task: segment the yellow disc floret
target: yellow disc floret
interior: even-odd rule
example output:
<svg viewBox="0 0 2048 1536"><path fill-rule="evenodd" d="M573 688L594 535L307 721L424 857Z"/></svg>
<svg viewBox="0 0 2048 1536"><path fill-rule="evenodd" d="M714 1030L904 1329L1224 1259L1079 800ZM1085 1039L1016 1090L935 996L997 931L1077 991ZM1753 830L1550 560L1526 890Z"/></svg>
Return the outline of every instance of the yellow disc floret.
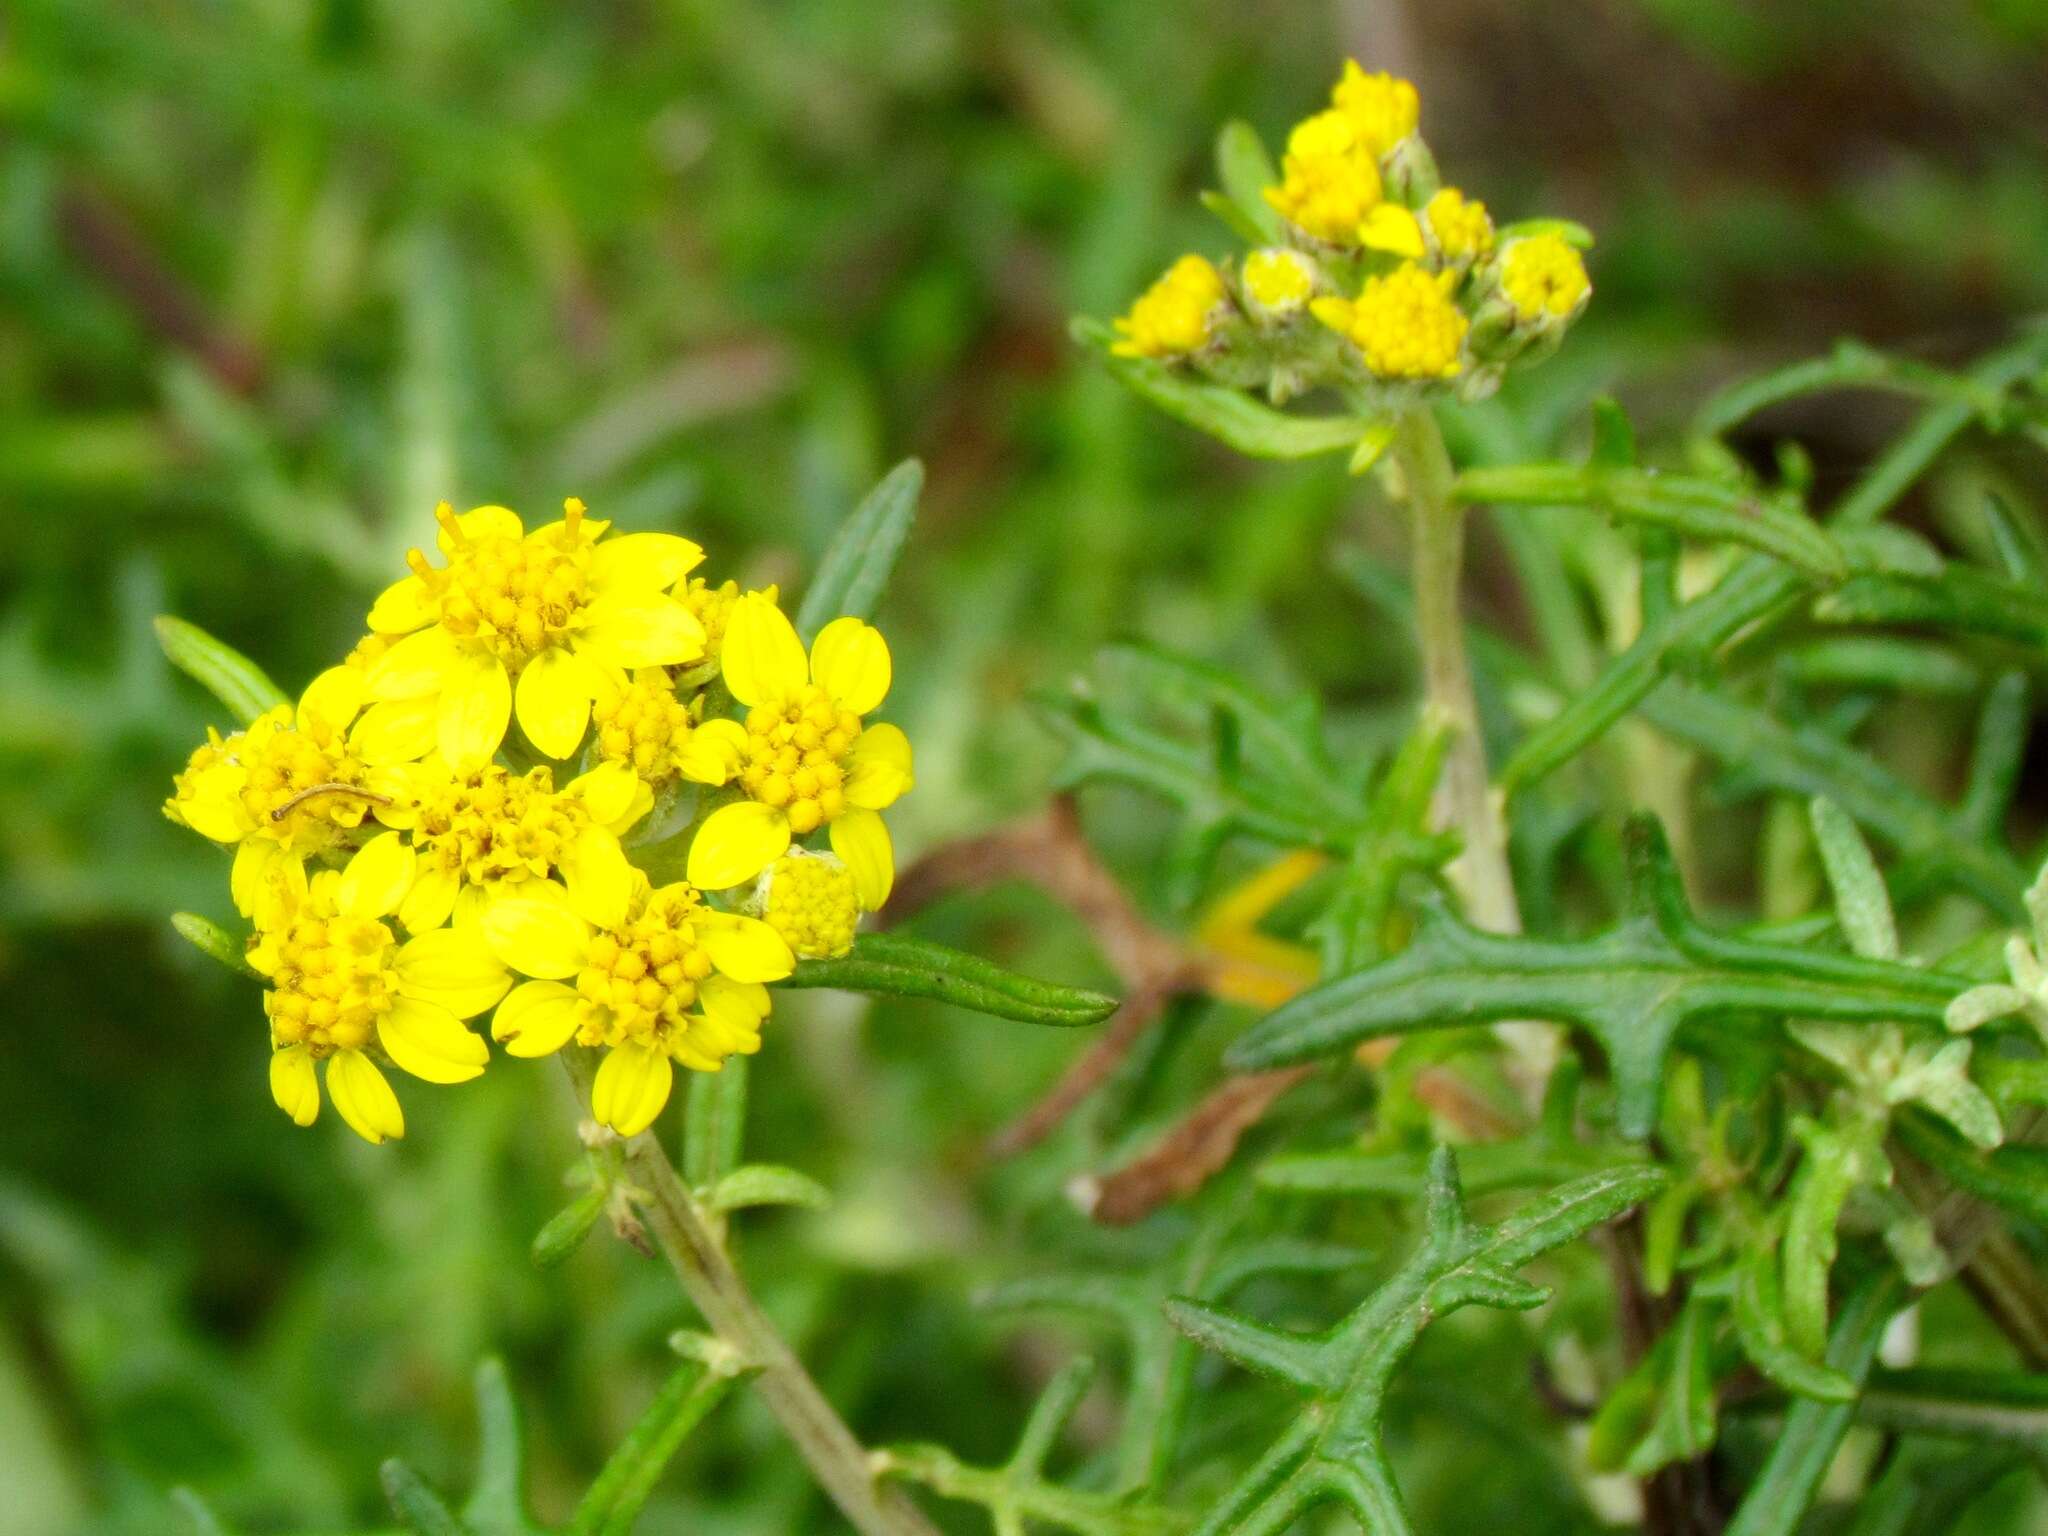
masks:
<svg viewBox="0 0 2048 1536"><path fill-rule="evenodd" d="M1358 346L1370 371L1386 379L1437 379L1455 377L1462 369L1461 347L1470 322L1449 296L1456 274L1431 274L1411 263L1391 273L1369 279L1357 301L1320 300L1312 307L1316 316Z"/></svg>
<svg viewBox="0 0 2048 1536"><path fill-rule="evenodd" d="M1569 320L1588 300L1592 288L1579 251L1554 234L1543 234L1510 241L1502 255L1500 287L1520 320L1537 322Z"/></svg>
<svg viewBox="0 0 2048 1536"><path fill-rule="evenodd" d="M1375 156L1384 156L1393 146L1416 131L1419 120L1419 97L1415 87L1406 80L1384 73L1366 73L1356 61L1347 60L1340 80L1332 93L1333 106L1350 118Z"/></svg>
<svg viewBox="0 0 2048 1536"><path fill-rule="evenodd" d="M658 784L678 775L696 723L695 711L677 695L674 681L664 669L644 669L635 673L623 689L599 695L592 712L599 752L606 760L624 763L650 784Z"/></svg>
<svg viewBox="0 0 2048 1536"><path fill-rule="evenodd" d="M1242 270L1242 285L1247 299L1262 314L1279 317L1296 313L1305 307L1315 288L1315 274L1310 262L1298 252L1279 248L1268 248L1253 252L1245 260Z"/></svg>
<svg viewBox="0 0 2048 1536"><path fill-rule="evenodd" d="M850 951L862 909L853 875L838 859L793 852L776 861L767 874L761 911L763 919L783 937L796 955L806 958L833 958Z"/></svg>
<svg viewBox="0 0 2048 1536"><path fill-rule="evenodd" d="M1466 198L1457 188L1445 187L1434 194L1424 207L1423 218L1441 258L1450 264L1468 264L1491 253L1494 243L1494 228L1484 203Z"/></svg>
<svg viewBox="0 0 2048 1536"><path fill-rule="evenodd" d="M1191 254L1182 257L1114 323L1120 338L1110 348L1115 355L1131 357L1177 357L1198 351L1210 341L1217 313L1227 302L1227 292L1220 272L1202 256Z"/></svg>
<svg viewBox="0 0 2048 1536"><path fill-rule="evenodd" d="M704 632L702 661L715 662L719 656L727 623L733 606L742 594L737 582L730 579L713 587L703 578L694 577L675 594L697 619ZM775 590L771 588L769 592L772 599Z"/></svg>
<svg viewBox="0 0 2048 1536"><path fill-rule="evenodd" d="M698 1006L700 987L717 969L708 950L700 940L698 925L704 916L701 896L691 888L677 884L653 894L641 914L618 929L594 934L573 986L587 1004L576 1038L585 1046L617 1046L631 1042L670 1054L683 1050L705 1056L704 1065L715 1065L724 1053L700 1053L691 1041L692 1013Z"/></svg>
<svg viewBox="0 0 2048 1536"><path fill-rule="evenodd" d="M389 961L397 939L385 922L335 910L331 883L324 874L313 882L313 895L278 930L262 935L251 960L272 982L263 999L274 1047L303 1046L315 1060L323 1060L340 1050L362 1050L374 1040L379 1019L390 1008L395 992Z"/></svg>
<svg viewBox="0 0 2048 1536"><path fill-rule="evenodd" d="M822 687L811 683L790 696L751 708L746 721L747 743L738 782L755 801L784 812L792 835L805 836L834 819L846 809L845 784L847 762L863 730L859 714L836 703Z"/></svg>
<svg viewBox="0 0 2048 1536"><path fill-rule="evenodd" d="M1305 119L1292 130L1283 160L1281 185L1264 189L1267 201L1287 220L1312 238L1336 245L1356 245L1361 226L1382 199L1382 183L1378 167L1379 149L1354 117L1345 111L1329 110Z"/></svg>
<svg viewBox="0 0 2048 1536"><path fill-rule="evenodd" d="M439 618L443 627L458 640L475 640L499 658L514 675L544 648L563 641L589 597L591 546L581 527L586 511L580 501L569 502L559 538L525 537L516 523L501 528L487 523L470 535L445 502L435 512L453 552L446 570L436 570L417 549L407 557L416 575L440 588Z"/></svg>

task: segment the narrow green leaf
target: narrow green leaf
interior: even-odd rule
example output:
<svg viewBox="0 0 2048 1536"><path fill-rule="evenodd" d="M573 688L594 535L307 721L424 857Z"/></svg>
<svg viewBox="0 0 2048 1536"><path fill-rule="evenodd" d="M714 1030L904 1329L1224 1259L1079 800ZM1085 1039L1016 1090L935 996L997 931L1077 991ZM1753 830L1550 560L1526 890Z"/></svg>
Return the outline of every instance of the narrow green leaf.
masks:
<svg viewBox="0 0 2048 1536"><path fill-rule="evenodd" d="M1260 226L1250 220L1236 202L1221 192L1205 189L1196 194L1203 207L1213 214L1238 238L1254 246L1265 244L1266 236Z"/></svg>
<svg viewBox="0 0 2048 1536"><path fill-rule="evenodd" d="M712 1185L739 1164L742 1155L750 1073L746 1056L729 1056L718 1073L692 1073L688 1089L684 1123L683 1172L685 1180L695 1189Z"/></svg>
<svg viewBox="0 0 2048 1536"><path fill-rule="evenodd" d="M1889 895L1877 863L1855 822L1830 799L1816 796L1809 804L1809 816L1821 858L1834 898L1837 918L1853 952L1866 958L1896 960L1899 954L1898 937Z"/></svg>
<svg viewBox="0 0 2048 1536"><path fill-rule="evenodd" d="M718 1180L707 1192L704 1200L714 1211L725 1212L759 1206L796 1206L821 1210L830 1203L830 1192L816 1180L794 1169L778 1165L750 1164L736 1169Z"/></svg>
<svg viewBox="0 0 2048 1536"><path fill-rule="evenodd" d="M1224 125L1217 138L1216 165L1222 191L1249 230L1248 238L1255 244L1271 244L1281 239L1281 217L1265 199L1264 189L1277 185L1280 176L1256 129L1246 122L1234 119Z"/></svg>
<svg viewBox="0 0 2048 1536"><path fill-rule="evenodd" d="M155 619L155 630L162 649L171 663L205 687L225 706L238 726L246 726L270 709L289 702L275 684L253 661L193 624L166 614Z"/></svg>
<svg viewBox="0 0 2048 1536"><path fill-rule="evenodd" d="M1854 1416L1854 1404L1801 1398L1792 1404L1763 1467L1746 1494L1724 1536L1792 1536L1810 1506ZM1898 1305L1899 1283L1895 1274L1888 1270L1866 1277L1850 1294L1837 1315L1824 1363L1859 1388L1866 1377L1885 1328Z"/></svg>
<svg viewBox="0 0 2048 1536"><path fill-rule="evenodd" d="M797 612L796 627L808 639L836 617L872 618L913 524L924 472L920 462L910 458L894 467L845 519L826 552Z"/></svg>
<svg viewBox="0 0 2048 1536"><path fill-rule="evenodd" d="M603 1467L566 1527L566 1536L628 1536L638 1515L682 1441L727 1395L740 1377L709 1370L693 1360L677 1368Z"/></svg>
<svg viewBox="0 0 2048 1536"><path fill-rule="evenodd" d="M396 1515L417 1536L477 1536L467 1525L450 1512L438 1495L403 1461L394 1458L384 1462L379 1470L382 1487Z"/></svg>
<svg viewBox="0 0 2048 1536"><path fill-rule="evenodd" d="M502 1360L490 1357L478 1365L474 1386L478 1415L479 1448L475 1478L470 1497L463 1509L463 1521L479 1536L539 1536L539 1530L526 1507L524 1450L519 1413Z"/></svg>
<svg viewBox="0 0 2048 1536"><path fill-rule="evenodd" d="M1100 1022L1116 1010L1119 1001L1103 994L1025 978L976 956L926 941L894 934L866 934L858 938L850 954L835 960L802 960L792 976L775 985L787 988L832 988L878 995L928 998L996 1017L1054 1026L1085 1026Z"/></svg>
<svg viewBox="0 0 2048 1536"><path fill-rule="evenodd" d="M244 943L220 925L200 915L187 912L177 912L172 915L171 924L175 931L202 952L239 975L259 980L266 980L248 962Z"/></svg>
<svg viewBox="0 0 2048 1536"><path fill-rule="evenodd" d="M1739 1344L1745 1356L1769 1379L1799 1396L1830 1402L1847 1401L1855 1396L1855 1385L1838 1372L1792 1349L1787 1343L1788 1326L1784 1317L1774 1252L1762 1249L1743 1260L1732 1290L1732 1316Z"/></svg>
<svg viewBox="0 0 2048 1536"><path fill-rule="evenodd" d="M1859 1420L1892 1431L1981 1441L2021 1449L2048 1472L2048 1373L1982 1370L1918 1369L1874 1372L1857 1406Z"/></svg>
<svg viewBox="0 0 2048 1536"><path fill-rule="evenodd" d="M1239 390L1200 381L1188 373L1152 359L1115 356L1108 350L1113 336L1099 322L1076 321L1075 335L1083 344L1099 350L1109 371L1139 396L1168 415L1250 457L1273 459L1298 459L1350 449L1382 424L1375 419L1351 416L1313 417L1292 415L1262 403Z"/></svg>
<svg viewBox="0 0 2048 1536"><path fill-rule="evenodd" d="M1225 1308L1184 1297L1174 1297L1165 1304L1166 1315L1176 1329L1192 1341L1250 1371L1281 1380L1308 1391L1334 1391L1341 1383L1330 1375L1320 1339L1286 1333Z"/></svg>
<svg viewBox="0 0 2048 1536"><path fill-rule="evenodd" d="M607 1191L601 1187L593 1187L578 1196L549 1219L535 1236L530 1249L532 1262L539 1268L546 1269L558 1266L578 1251L605 1212L608 1198Z"/></svg>

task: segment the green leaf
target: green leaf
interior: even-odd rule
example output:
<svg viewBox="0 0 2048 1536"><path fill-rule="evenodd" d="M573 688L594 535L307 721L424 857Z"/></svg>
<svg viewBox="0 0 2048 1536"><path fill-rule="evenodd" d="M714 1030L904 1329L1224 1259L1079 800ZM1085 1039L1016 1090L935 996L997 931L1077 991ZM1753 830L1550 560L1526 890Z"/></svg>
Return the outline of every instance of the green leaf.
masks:
<svg viewBox="0 0 2048 1536"><path fill-rule="evenodd" d="M1245 121L1233 119L1218 134L1215 154L1217 170L1223 195L1238 214L1243 225L1249 226L1248 238L1255 244L1274 244L1282 238L1281 218L1264 197L1264 189L1277 185L1280 179L1273 161L1255 128Z"/></svg>
<svg viewBox="0 0 2048 1536"><path fill-rule="evenodd" d="M724 1212L763 1206L796 1206L820 1210L830 1204L830 1192L816 1180L794 1169L771 1164L749 1164L736 1169L718 1180L704 1195L705 1202L713 1211Z"/></svg>
<svg viewBox="0 0 2048 1536"><path fill-rule="evenodd" d="M155 619L155 630L162 649L170 662L205 687L227 708L237 725L245 727L271 709L290 702L256 663L193 624L166 614Z"/></svg>
<svg viewBox="0 0 2048 1536"><path fill-rule="evenodd" d="M845 519L821 561L796 616L796 627L807 640L832 620L845 615L867 620L874 614L913 524L924 473L921 463L911 458L894 467Z"/></svg>
<svg viewBox="0 0 2048 1536"><path fill-rule="evenodd" d="M1825 872L1834 896L1837 920L1853 952L1866 958L1894 960L1899 956L1897 931L1889 894L1875 859L1855 823L1834 802L1823 796L1809 802L1809 817Z"/></svg>
<svg viewBox="0 0 2048 1536"><path fill-rule="evenodd" d="M994 1017L1055 1026L1084 1026L1101 1022L1118 1008L1118 1000L1103 994L1025 978L979 957L930 942L894 934L866 934L858 937L850 954L837 959L800 961L793 975L775 985L786 988L831 988L879 995L924 998L945 1002Z"/></svg>
<svg viewBox="0 0 2048 1536"><path fill-rule="evenodd" d="M1382 1413L1392 1374L1429 1323L1467 1304L1534 1306L1545 1293L1514 1278L1513 1271L1639 1204L1665 1184L1664 1170L1648 1167L1610 1170L1552 1189L1492 1227L1473 1226L1464 1212L1456 1155L1442 1146L1431 1156L1425 1239L1399 1270L1341 1321L1322 1333L1297 1335L1186 1297L1169 1303L1169 1317L1191 1337L1241 1363L1292 1384L1311 1400L1253 1468L1211 1510L1196 1536L1245 1531L1278 1532L1309 1507L1332 1500L1347 1504L1369 1532L1408 1532L1407 1517L1381 1442Z"/></svg>
<svg viewBox="0 0 2048 1536"><path fill-rule="evenodd" d="M1603 1471L1623 1470L1642 1478L1671 1463L1693 1459L1713 1447L1717 1432L1716 1396L1707 1304L1696 1298L1688 1304L1628 1376L1618 1384L1593 1421L1588 1442L1588 1463Z"/></svg>
<svg viewBox="0 0 2048 1536"><path fill-rule="evenodd" d="M2048 1148L2012 1142L1987 1152L1971 1145L1962 1135L1931 1115L1914 1113L1896 1116L1893 1128L1908 1150L1956 1186L2029 1221L2048 1224Z"/></svg>
<svg viewBox="0 0 2048 1536"><path fill-rule="evenodd" d="M171 925L178 934L211 958L241 976L268 981L248 963L245 943L220 925L200 915L187 912L178 912L171 915Z"/></svg>
<svg viewBox="0 0 2048 1536"><path fill-rule="evenodd" d="M1762 494L1717 480L1625 467L1553 463L1467 469L1456 478L1453 494L1464 503L1496 505L1589 505L1616 519L1697 540L1747 545L1799 569L1818 582L1836 582L1850 574L1847 559L1835 542L1789 496Z"/></svg>
<svg viewBox="0 0 2048 1536"><path fill-rule="evenodd" d="M2042 1470L2048 1473L2048 1373L1959 1369L1915 1369L1874 1372L1857 1405L1858 1420L1894 1432L1956 1438L2012 1447L2025 1453Z"/></svg>
<svg viewBox="0 0 2048 1536"><path fill-rule="evenodd" d="M2003 391L1981 385L1969 377L1892 356L1853 340L1842 340L1828 356L1805 360L1749 377L1711 398L1695 417L1695 430L1705 437L1719 437L1770 406L1805 395L1854 388L1883 390L1937 400L1952 400L1985 417L2003 414Z"/></svg>
<svg viewBox="0 0 2048 1536"><path fill-rule="evenodd" d="M384 1462L379 1470L382 1487L396 1515L415 1536L478 1536L467 1525L450 1512L438 1495L403 1461L393 1458Z"/></svg>
<svg viewBox="0 0 2048 1536"><path fill-rule="evenodd" d="M492 1357L478 1365L474 1387L478 1411L479 1448L475 1478L470 1497L463 1510L463 1521L479 1536L542 1536L527 1507L525 1491L525 1460L520 1418L503 1363Z"/></svg>
<svg viewBox="0 0 2048 1536"><path fill-rule="evenodd" d="M596 1185L578 1196L549 1219L535 1236L530 1249L532 1262L539 1268L546 1269L558 1266L578 1251L607 1209L609 1190Z"/></svg>
<svg viewBox="0 0 2048 1536"><path fill-rule="evenodd" d="M1587 941L1562 941L1500 936L1468 927L1437 900L1424 907L1415 941L1394 959L1311 989L1268 1015L1234 1045L1225 1060L1236 1070L1261 1070L1348 1051L1368 1038L1508 1020L1541 1019L1577 1024L1601 1044L1615 1082L1617 1124L1624 1135L1640 1139L1652 1128L1665 1059L1681 1024L1740 1012L1848 1022L1918 1021L1939 1025L1947 1002L1969 983L1936 971L1715 934L1700 925L1687 904L1660 827L1645 817L1629 825L1632 910L1624 922Z"/></svg>
<svg viewBox="0 0 2048 1536"><path fill-rule="evenodd" d="M747 1371L717 1371L693 1359L673 1372L603 1467L566 1526L564 1536L630 1536L635 1521L681 1443L724 1398Z"/></svg>
<svg viewBox="0 0 2048 1536"><path fill-rule="evenodd" d="M1292 415L1262 403L1239 390L1202 382L1184 371L1149 358L1120 357L1108 352L1113 336L1101 323L1083 320L1075 322L1074 333L1083 344L1099 350L1110 372L1139 396L1168 415L1219 440L1236 451L1255 458L1296 459L1351 449L1384 424L1375 417L1312 417Z"/></svg>
<svg viewBox="0 0 2048 1536"><path fill-rule="evenodd" d="M1815 1497L1854 1417L1854 1404L1800 1398L1792 1404L1761 1471L1751 1485L1724 1536L1792 1536ZM1842 1305L1829 1341L1825 1365L1859 1388L1866 1377L1884 1331L1899 1302L1900 1287L1896 1275L1887 1269L1862 1279Z"/></svg>
<svg viewBox="0 0 2048 1536"><path fill-rule="evenodd" d="M1761 1247L1739 1260L1732 1287L1732 1315L1738 1342L1745 1356L1769 1379L1799 1396L1832 1402L1847 1401L1855 1395L1855 1385L1840 1373L1793 1349L1787 1342L1789 1327L1784 1315L1775 1251Z"/></svg>

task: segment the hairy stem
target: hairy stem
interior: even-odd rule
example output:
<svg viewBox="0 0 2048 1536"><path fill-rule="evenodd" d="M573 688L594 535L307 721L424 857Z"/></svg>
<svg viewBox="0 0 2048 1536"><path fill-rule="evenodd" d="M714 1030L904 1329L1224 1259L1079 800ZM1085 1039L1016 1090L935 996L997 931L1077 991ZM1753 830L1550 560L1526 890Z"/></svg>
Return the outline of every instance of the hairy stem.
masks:
<svg viewBox="0 0 2048 1536"><path fill-rule="evenodd" d="M684 1290L714 1334L736 1350L754 1374L751 1382L843 1516L864 1536L937 1536L936 1530L899 1489L879 1487L868 1452L841 1419L748 1290L698 1204L652 1133L643 1133L625 1142L625 1164L645 1212L648 1228ZM587 1106L593 1069L587 1054L573 1047L561 1054L582 1103Z"/></svg>
<svg viewBox="0 0 2048 1536"><path fill-rule="evenodd" d="M1493 793L1466 651L1460 597L1464 557L1466 511L1453 494L1454 471L1436 419L1427 407L1416 407L1403 414L1393 448L1411 514L1411 576L1426 709L1452 729L1439 791L1439 822L1458 833L1463 850L1447 871L1474 925L1498 933L1520 933L1521 921L1508 858L1505 822ZM1495 1028L1512 1052L1513 1078L1531 1109L1536 1108L1557 1053L1556 1030L1536 1023L1506 1023Z"/></svg>

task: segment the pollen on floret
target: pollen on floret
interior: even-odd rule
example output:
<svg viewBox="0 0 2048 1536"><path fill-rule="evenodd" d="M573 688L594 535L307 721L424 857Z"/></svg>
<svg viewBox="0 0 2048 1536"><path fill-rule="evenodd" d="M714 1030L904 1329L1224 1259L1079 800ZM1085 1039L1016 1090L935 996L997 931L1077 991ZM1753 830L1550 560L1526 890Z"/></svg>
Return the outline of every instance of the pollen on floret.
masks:
<svg viewBox="0 0 2048 1536"><path fill-rule="evenodd" d="M1185 254L1134 303L1128 313L1114 322L1121 338L1111 345L1112 354L1129 357L1176 357L1199 351L1210 341L1218 314L1229 298L1221 275L1214 265L1199 255Z"/></svg>
<svg viewBox="0 0 2048 1536"><path fill-rule="evenodd" d="M1461 347L1470 322L1449 296L1455 273L1432 274L1411 263L1393 272L1368 279L1357 301L1319 300L1311 307L1316 316L1356 344L1373 374L1390 379L1431 379L1455 377L1462 369Z"/></svg>
<svg viewBox="0 0 2048 1536"><path fill-rule="evenodd" d="M796 955L806 958L834 958L851 950L861 910L853 872L836 858L795 852L778 859L766 875L761 917L784 938Z"/></svg>
<svg viewBox="0 0 2048 1536"><path fill-rule="evenodd" d="M1587 301L1592 287L1580 253L1556 234L1541 234L1511 241L1504 249L1501 265L1500 287L1521 321L1560 321L1570 318Z"/></svg>
<svg viewBox="0 0 2048 1536"><path fill-rule="evenodd" d="M1360 228L1384 194L1378 166L1379 151L1351 114L1332 109L1303 120L1291 132L1282 163L1282 182L1263 191L1268 203L1298 229L1313 238L1335 245L1355 245Z"/></svg>
<svg viewBox="0 0 2048 1536"><path fill-rule="evenodd" d="M1494 244L1494 227L1483 202L1467 198L1456 187L1444 187L1434 194L1425 206L1422 216L1441 258L1450 264L1468 264L1490 254Z"/></svg>
<svg viewBox="0 0 2048 1536"><path fill-rule="evenodd" d="M522 775L496 764L468 774L451 775L421 788L413 837L425 869L437 870L472 885L544 877L558 865L592 819L588 810L576 796L555 792L551 770L543 764Z"/></svg>
<svg viewBox="0 0 2048 1536"><path fill-rule="evenodd" d="M1245 260L1242 270L1242 284L1246 297L1259 313L1276 317L1290 315L1303 309L1314 292L1316 279L1312 264L1300 253L1282 248L1268 248L1253 252Z"/></svg>
<svg viewBox="0 0 2048 1536"><path fill-rule="evenodd" d="M438 593L440 623L453 637L478 641L515 672L542 650L561 641L588 597L590 544L576 536L585 511L580 501L567 502L563 538L545 540L505 531L467 530L445 502L435 514L448 538L449 564L435 569L420 550L411 551L407 559L415 574Z"/></svg>
<svg viewBox="0 0 2048 1536"><path fill-rule="evenodd" d="M746 721L747 741L739 780L750 797L785 814L792 834L800 837L813 832L845 811L846 762L864 728L858 714L835 703L822 687L810 683L783 702L753 707Z"/></svg>
<svg viewBox="0 0 2048 1536"><path fill-rule="evenodd" d="M1387 73L1368 73L1354 60L1347 60L1340 80L1331 93L1333 106L1352 120L1375 156L1384 156L1393 146L1416 131L1419 121L1419 94L1410 82Z"/></svg>

